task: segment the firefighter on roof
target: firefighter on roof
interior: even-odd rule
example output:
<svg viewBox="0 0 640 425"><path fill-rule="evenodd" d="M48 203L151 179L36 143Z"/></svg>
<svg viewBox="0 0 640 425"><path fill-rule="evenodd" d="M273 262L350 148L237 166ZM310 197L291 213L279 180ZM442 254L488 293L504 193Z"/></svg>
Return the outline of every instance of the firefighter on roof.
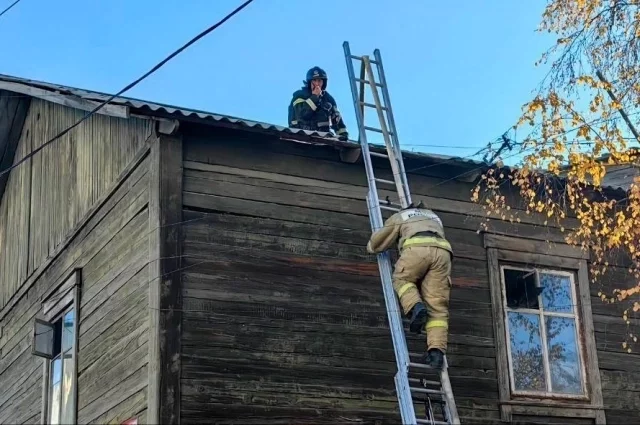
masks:
<svg viewBox="0 0 640 425"><path fill-rule="evenodd" d="M289 105L288 111L289 127L313 131L329 132L332 127L340 140L347 140L348 134L345 124L336 104L335 100L326 90L328 81L326 72L318 66L312 68L307 72L306 79L302 88L293 93L292 99Z"/></svg>
<svg viewBox="0 0 640 425"><path fill-rule="evenodd" d="M427 337L427 353L424 360L438 370L442 367L443 357L446 352L448 335L449 300L451 284L450 275L453 252L450 244L445 238L443 226L439 217L429 209L423 208L421 203L417 208L412 205L396 213L386 220L384 226L372 234L366 250L370 253L380 253L390 248L397 242L400 256L395 265L393 276L393 285L405 315L410 318L410 331L419 334L424 327Z"/></svg>

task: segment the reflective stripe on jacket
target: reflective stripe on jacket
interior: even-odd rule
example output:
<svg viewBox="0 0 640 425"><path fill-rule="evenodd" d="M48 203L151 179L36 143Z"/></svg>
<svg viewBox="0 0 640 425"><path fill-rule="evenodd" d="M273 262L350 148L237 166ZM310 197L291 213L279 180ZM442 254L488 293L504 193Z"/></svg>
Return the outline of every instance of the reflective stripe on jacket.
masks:
<svg viewBox="0 0 640 425"><path fill-rule="evenodd" d="M445 237L444 229L441 220L433 211L426 209L411 208L396 213L387 219L382 227L372 234L367 246L368 253L377 253L382 252L388 249L396 242L400 251L409 246L437 246L447 250L453 254L452 247Z"/></svg>

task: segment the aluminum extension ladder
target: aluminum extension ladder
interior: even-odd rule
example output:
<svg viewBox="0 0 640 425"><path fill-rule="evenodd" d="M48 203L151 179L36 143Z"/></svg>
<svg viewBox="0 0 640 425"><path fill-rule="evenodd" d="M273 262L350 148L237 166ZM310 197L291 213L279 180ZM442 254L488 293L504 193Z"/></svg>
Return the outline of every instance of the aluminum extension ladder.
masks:
<svg viewBox="0 0 640 425"><path fill-rule="evenodd" d="M382 209L397 211L408 206L412 201L394 120L380 53L377 48L374 52L375 61L366 56L355 56L351 54L349 45L346 40L343 44L359 131L359 138L369 186L367 202L372 230L376 230L383 226ZM377 256L397 366L395 383L401 416L403 424L428 424L437 425L460 424L448 374L446 357L438 381L426 380L424 377L431 367L423 363L410 361L410 357L420 357L421 354L409 353L403 326L399 303L392 286L392 266L388 251ZM393 181L376 178L373 171L372 156L388 158L393 174ZM382 133L388 154L370 152L366 135L367 131ZM398 202L381 201L378 195L377 183L394 186L398 196ZM374 108L381 128L365 126L364 115L365 107ZM425 412L424 418L417 418L414 404L424 403ZM361 62L360 78L356 78L353 65L353 59ZM366 84L371 90L373 103L366 102L365 93ZM380 81L377 82L373 71L372 64L376 66ZM437 412L434 408L436 404L441 405ZM382 91L382 101L378 89Z"/></svg>

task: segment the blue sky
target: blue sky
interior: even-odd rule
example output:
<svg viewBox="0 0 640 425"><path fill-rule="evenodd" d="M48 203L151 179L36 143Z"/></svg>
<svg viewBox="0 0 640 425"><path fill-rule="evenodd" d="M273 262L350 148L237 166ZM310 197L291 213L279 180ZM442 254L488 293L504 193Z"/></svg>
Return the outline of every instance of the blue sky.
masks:
<svg viewBox="0 0 640 425"><path fill-rule="evenodd" d="M353 54L372 54L375 48L381 49L401 144L406 149L444 154L469 155L496 138L512 124L544 74L544 69L534 67L534 63L554 39L536 32L545 1L467 0L454 2L358 0L323 0L310 7L308 2L289 0L258 0L126 94L138 98L286 125L288 104L293 91L300 87L307 69L317 64L329 72L329 88L345 117L353 139L358 137L342 47L343 40L350 41ZM58 1L24 0L0 19L0 35L5 41L0 48L0 73L114 93L152 67L172 51L239 5L241 0L190 0L186 2L138 0L62 0ZM1 10L13 0L0 0Z"/></svg>

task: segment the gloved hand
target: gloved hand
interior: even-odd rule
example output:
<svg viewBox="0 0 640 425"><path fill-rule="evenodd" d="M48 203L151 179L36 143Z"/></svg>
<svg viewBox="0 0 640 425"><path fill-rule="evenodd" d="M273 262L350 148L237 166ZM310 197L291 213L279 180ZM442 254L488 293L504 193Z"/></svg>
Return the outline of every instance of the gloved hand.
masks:
<svg viewBox="0 0 640 425"><path fill-rule="evenodd" d="M338 136L338 140L343 141L347 141L348 139L348 133L343 133L339 135Z"/></svg>

